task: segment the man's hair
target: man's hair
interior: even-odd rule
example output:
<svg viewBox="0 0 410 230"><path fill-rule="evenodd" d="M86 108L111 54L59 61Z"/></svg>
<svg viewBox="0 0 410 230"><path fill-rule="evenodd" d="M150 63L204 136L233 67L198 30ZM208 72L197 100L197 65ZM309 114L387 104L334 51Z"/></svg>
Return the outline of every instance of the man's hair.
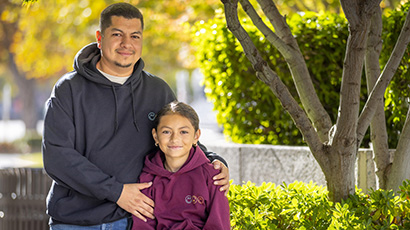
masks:
<svg viewBox="0 0 410 230"><path fill-rule="evenodd" d="M187 104L186 104L182 102L174 101L164 106L158 113L154 121L154 126L156 130L158 126L161 118L166 115L173 115L175 114L180 115L186 118L190 121L193 126L196 132L199 128L199 118L197 114L193 108Z"/></svg>
<svg viewBox="0 0 410 230"><path fill-rule="evenodd" d="M104 33L105 29L107 29L110 25L111 27L111 17L114 16L120 16L129 19L133 19L135 18L140 19L142 29L144 28L143 17L142 13L134 6L128 3L122 3L124 2L120 3L117 3L110 5L104 9L101 13L100 18L100 29L101 33Z"/></svg>

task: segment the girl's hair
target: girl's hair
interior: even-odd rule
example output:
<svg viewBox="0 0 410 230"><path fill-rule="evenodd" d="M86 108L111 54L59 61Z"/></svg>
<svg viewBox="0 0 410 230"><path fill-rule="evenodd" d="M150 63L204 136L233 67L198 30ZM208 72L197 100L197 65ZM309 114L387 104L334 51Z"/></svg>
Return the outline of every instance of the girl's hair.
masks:
<svg viewBox="0 0 410 230"><path fill-rule="evenodd" d="M107 7L101 12L100 19L100 29L101 33L104 33L105 29L111 26L111 17L114 16L120 16L128 19L132 19L136 18L141 20L141 25L143 30L144 27L143 16L141 12L134 6L128 3L121 2L119 3L115 3Z"/></svg>
<svg viewBox="0 0 410 230"><path fill-rule="evenodd" d="M186 104L182 102L174 101L164 106L158 113L154 121L154 127L156 130L158 126L161 118L166 115L178 114L188 119L191 122L196 132L199 128L199 118L197 114L193 108L187 104Z"/></svg>

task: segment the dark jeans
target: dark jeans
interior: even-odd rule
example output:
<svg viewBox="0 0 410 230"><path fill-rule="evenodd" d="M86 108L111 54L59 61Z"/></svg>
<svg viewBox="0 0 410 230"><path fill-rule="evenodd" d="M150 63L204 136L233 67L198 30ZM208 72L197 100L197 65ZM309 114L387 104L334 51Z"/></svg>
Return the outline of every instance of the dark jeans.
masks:
<svg viewBox="0 0 410 230"><path fill-rule="evenodd" d="M132 218L130 217L128 218L124 218L114 222L101 224L102 225L84 226L73 225L63 224L50 225L50 230L127 230L131 229L132 225Z"/></svg>

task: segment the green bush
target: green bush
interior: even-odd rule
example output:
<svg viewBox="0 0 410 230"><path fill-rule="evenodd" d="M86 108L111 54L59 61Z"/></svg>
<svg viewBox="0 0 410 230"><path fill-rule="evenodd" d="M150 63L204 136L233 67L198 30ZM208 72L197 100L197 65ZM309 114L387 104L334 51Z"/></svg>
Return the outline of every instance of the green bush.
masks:
<svg viewBox="0 0 410 230"><path fill-rule="evenodd" d="M196 57L205 76L205 91L208 98L213 102L217 115L218 123L222 124L226 135L231 137L232 141L239 143L295 145L304 145L302 136L290 117L284 110L279 101L265 84L258 80L252 66L243 53L242 48L237 40L227 28L223 15L217 15L214 19L204 22L197 23L194 28L193 46L197 48ZM348 34L348 26L345 18L335 14L319 14L308 12L301 14L296 14L288 18L287 21L297 41L304 56L319 98L333 121L337 118L343 62ZM392 82L392 88L387 91L386 98L386 113L388 118L387 123L390 147L395 148L407 111L408 89L410 74L407 70L409 63L409 51L403 61L398 72ZM288 86L291 93L298 100L296 89L286 63L278 52L253 25L251 21L244 19L240 21L248 32L264 59L268 61L270 66L280 77L283 82ZM384 45L381 60L382 67L387 60L405 17L405 11L403 10L393 11L390 16L386 16L382 19L390 24L384 24L385 30L383 35ZM362 83L361 106L368 97L364 77ZM364 139L362 147L367 147L370 139L368 134Z"/></svg>
<svg viewBox="0 0 410 230"><path fill-rule="evenodd" d="M391 148L395 148L399 137L405 122L409 104L410 92L409 87L410 89L410 46L408 46L397 70L392 80L385 93L385 110L387 122L387 127L389 135L389 143ZM387 62L393 49L405 20L408 11L410 6L410 2L407 2L398 10L391 11L389 15L383 17L383 32L382 36L383 40L383 47L380 61L382 69Z"/></svg>
<svg viewBox="0 0 410 230"><path fill-rule="evenodd" d="M260 186L255 186L252 182L242 185L231 185L228 196L230 205L231 221L232 229L250 229L254 230L261 229L330 229L334 230L345 229L410 229L410 181L405 181L401 187L401 191L396 195L391 191L378 190L370 192L369 195L364 194L359 190L341 203L333 203L328 200L327 195L327 190L321 186L310 183L297 182L287 185L276 186L271 183L264 183Z"/></svg>

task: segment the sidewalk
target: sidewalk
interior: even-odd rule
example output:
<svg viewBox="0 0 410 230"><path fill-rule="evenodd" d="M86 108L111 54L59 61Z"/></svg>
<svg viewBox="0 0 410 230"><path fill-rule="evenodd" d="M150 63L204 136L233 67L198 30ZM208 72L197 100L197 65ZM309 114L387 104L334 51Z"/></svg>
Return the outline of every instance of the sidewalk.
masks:
<svg viewBox="0 0 410 230"><path fill-rule="evenodd" d="M35 164L31 161L22 159L20 158L25 154L8 154L0 153L0 169L9 168L16 168L29 167Z"/></svg>

